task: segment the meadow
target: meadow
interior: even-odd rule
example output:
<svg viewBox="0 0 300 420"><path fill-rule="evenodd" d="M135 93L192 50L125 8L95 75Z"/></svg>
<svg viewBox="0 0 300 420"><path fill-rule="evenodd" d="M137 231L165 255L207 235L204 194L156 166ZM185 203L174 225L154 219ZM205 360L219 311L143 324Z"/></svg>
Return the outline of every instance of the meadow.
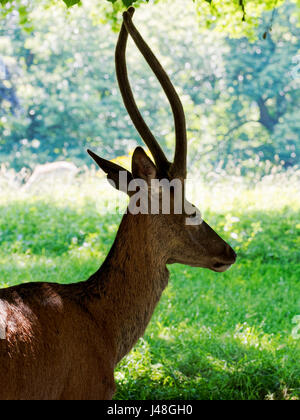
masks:
<svg viewBox="0 0 300 420"><path fill-rule="evenodd" d="M249 183L238 177L230 179L214 179L198 182L194 201L201 209L204 217L238 252L238 261L232 269L223 274L178 265L170 266L170 282L144 336L118 367L116 372L117 390L116 399L234 399L252 400L259 399L300 399L300 341L295 320L300 313L300 220L299 171L288 174L271 175L260 181ZM97 173L86 172L71 182L43 182L38 189L23 190L17 181L0 180L0 288L21 283L41 281L68 283L85 280L100 266L113 242L121 216L108 206L114 192ZM126 206L124 198L120 205L120 211Z"/></svg>

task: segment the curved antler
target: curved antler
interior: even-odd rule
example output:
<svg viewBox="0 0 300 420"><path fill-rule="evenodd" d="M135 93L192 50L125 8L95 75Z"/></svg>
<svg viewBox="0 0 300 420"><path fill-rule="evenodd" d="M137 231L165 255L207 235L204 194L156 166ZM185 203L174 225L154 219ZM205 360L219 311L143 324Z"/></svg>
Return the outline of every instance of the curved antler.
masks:
<svg viewBox="0 0 300 420"><path fill-rule="evenodd" d="M137 130L153 155L156 164L159 170L159 172L166 173L171 165L168 161L161 147L148 127L139 111L135 101L128 77L126 62L126 50L128 35L124 22L123 22L118 41L115 54L116 70L119 87L123 98L124 103L129 115ZM135 9L131 7L127 12L129 17L133 16Z"/></svg>
<svg viewBox="0 0 300 420"><path fill-rule="evenodd" d="M176 137L176 144L174 160L169 171L170 175L173 177L177 176L178 177L186 178L187 145L186 124L183 107L179 97L173 85L165 71L155 56L134 25L131 18L134 12L134 8L131 8L123 14L124 23L128 33L130 34L138 48L144 57L159 81L170 103L174 117Z"/></svg>

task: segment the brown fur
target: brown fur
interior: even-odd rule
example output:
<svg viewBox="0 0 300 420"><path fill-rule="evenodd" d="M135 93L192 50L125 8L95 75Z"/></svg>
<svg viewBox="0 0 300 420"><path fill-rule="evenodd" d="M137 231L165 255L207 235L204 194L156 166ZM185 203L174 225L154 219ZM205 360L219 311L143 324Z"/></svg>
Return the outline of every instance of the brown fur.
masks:
<svg viewBox="0 0 300 420"><path fill-rule="evenodd" d="M86 282L74 285L65 285L41 283L23 285L1 290L0 297L6 312L6 340L0 340L0 399L108 399L112 397L115 390L113 374L115 366L130 349L144 332L155 307L168 280L168 273L162 261L153 266L155 254L147 252L147 246L137 256L131 223L137 224L135 231L146 243L147 235L142 215L139 219L129 215L124 217L114 245L101 269Z"/></svg>

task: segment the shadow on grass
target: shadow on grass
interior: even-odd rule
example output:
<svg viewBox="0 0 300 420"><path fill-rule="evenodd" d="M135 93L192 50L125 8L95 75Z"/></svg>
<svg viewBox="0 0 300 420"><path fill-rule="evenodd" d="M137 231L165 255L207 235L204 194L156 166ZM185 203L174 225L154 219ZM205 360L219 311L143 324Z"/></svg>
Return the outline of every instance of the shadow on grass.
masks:
<svg viewBox="0 0 300 420"><path fill-rule="evenodd" d="M135 400L160 400L169 399L192 400L252 400L275 399L300 399L300 368L298 362L299 353L293 358L290 353L288 358L283 351L270 351L240 344L233 339L211 339L198 343L199 352L194 346L191 350L188 344L184 347L176 340L171 343L156 338L153 344L156 350L147 355L147 367L139 372L141 363L132 361L128 363L122 362L119 368L120 375L117 374L117 393L114 399Z"/></svg>
<svg viewBox="0 0 300 420"><path fill-rule="evenodd" d="M232 329L242 317L243 311L239 306L244 306L245 316L249 311L250 297L256 319L270 316L271 330L281 332L282 328L279 319L290 318L297 298L294 292L299 267L298 252L299 246L298 212L286 209L279 213L271 211L246 211L237 215L240 220L228 227L225 236L238 251L241 270L228 273L229 278L225 285L218 284L212 289L215 277L204 283L195 284L195 293L210 295L209 302L201 297L203 304L210 308L208 324L216 322L219 315L216 310L216 305L235 302L239 309L236 316L231 315L225 339L220 332L215 338L192 336L193 332L178 330L178 318L168 308L169 303L166 298L162 307L169 324L174 326L176 336L170 341L160 338L155 332L155 316L145 336L149 343L145 350L138 344L129 357L123 361L117 372L118 392L115 398L126 399L252 399L300 397L299 351L294 350L284 338L281 348L266 349L242 344L235 339ZM80 281L86 278L96 270L112 244L121 217L117 215L99 215L93 203L87 203L76 210L69 207L58 207L53 204L40 201L32 203L21 203L0 207L0 281L7 279L5 286L31 281L57 281L65 283ZM176 280L174 273L172 277L177 290L172 303L175 311L182 311L183 306L190 302L191 284L194 280L193 272L187 270L187 275L178 270L181 279ZM208 215L208 222L222 235L226 221L222 215ZM291 279L290 271L286 270L286 277L278 273L277 286L274 287L274 270L269 270L268 264L285 270L288 266L294 273ZM195 318L192 331L197 331L199 321ZM271 323L271 312L277 311L275 322ZM246 278L246 272L256 274ZM183 319L186 314L179 313L179 318ZM154 330L153 338L148 334ZM258 298L262 302L257 305Z"/></svg>

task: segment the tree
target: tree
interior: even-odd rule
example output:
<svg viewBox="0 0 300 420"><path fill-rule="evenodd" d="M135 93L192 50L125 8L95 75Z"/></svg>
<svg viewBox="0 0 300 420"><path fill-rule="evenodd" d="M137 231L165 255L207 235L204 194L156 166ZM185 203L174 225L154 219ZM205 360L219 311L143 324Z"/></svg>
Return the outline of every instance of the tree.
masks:
<svg viewBox="0 0 300 420"><path fill-rule="evenodd" d="M17 97L15 88L12 83L11 76L8 66L7 66L0 56L0 107L7 107L10 112L15 115L20 105Z"/></svg>
<svg viewBox="0 0 300 420"><path fill-rule="evenodd" d="M218 103L222 104L226 103L226 109L223 115L223 122L216 131L225 156L225 161L233 157L234 162L241 161L245 165L247 158L252 160L253 165L257 165L257 158L280 162L285 167L293 165L299 162L300 148L299 140L300 116L298 106L300 95L298 79L294 79L291 71L294 66L293 60L299 52L300 27L293 24L293 5L290 3L281 8L274 18L273 30L265 40L262 36L256 43L250 43L246 38L239 40L227 38L225 43L230 47L228 53L223 56L225 68L221 82L222 88L217 98L214 98L214 113L218 112Z"/></svg>
<svg viewBox="0 0 300 420"><path fill-rule="evenodd" d="M180 1L177 8L172 9L173 1L161 1L155 8L143 7L135 18L145 37L158 56L178 90L186 111L191 165L206 173L214 169L240 170L244 173L262 171L266 161L286 166L299 164L299 144L299 79L295 71L297 63L293 63L300 49L300 34L294 16L296 9L292 2L283 4L275 15L271 12L265 13L257 30L258 41L252 42L246 37L234 39L216 31L204 30L199 33L193 3L189 2L187 7ZM72 9L72 13L66 14L63 6L45 9L41 3L30 12L30 20L35 30L25 32L16 15L9 15L0 22L0 56L9 75L4 83L19 103L14 107L11 100L3 99L0 108L0 161L10 161L16 169L58 159L70 159L80 164L90 162L85 152L86 147L101 149L101 154L109 158L125 154L137 144L142 144L124 108L117 86L114 67L114 51L117 35L112 32L109 25L95 25L99 14L90 14L88 4ZM138 103L146 120L171 158L174 148L174 130L170 107L159 85L132 43L128 49L129 74ZM273 18L273 29L264 40L263 34Z"/></svg>
<svg viewBox="0 0 300 420"><path fill-rule="evenodd" d="M214 27L223 32L225 31L239 37L246 34L253 37L255 33L253 29L258 23L260 18L265 11L273 10L277 7L281 6L286 0L253 0L250 2L246 0L228 0L224 1L218 0L184 0L187 5L190 1L194 3L196 13L198 14L201 27ZM93 13L97 12L98 19L103 22L109 21L114 29L118 28L120 12L132 5L138 7L145 3L150 3L150 0L100 0L91 2L88 0L40 0L33 3L28 0L0 0L2 7L1 15L3 16L13 11L18 11L21 25L28 30L32 30L32 24L29 18L30 11L35 7L37 3L47 8L53 5L59 6L63 3L68 8L77 7L83 5L88 5L90 12ZM165 0L153 0L157 3ZM300 0L293 1L300 5ZM173 7L177 7L175 2Z"/></svg>

